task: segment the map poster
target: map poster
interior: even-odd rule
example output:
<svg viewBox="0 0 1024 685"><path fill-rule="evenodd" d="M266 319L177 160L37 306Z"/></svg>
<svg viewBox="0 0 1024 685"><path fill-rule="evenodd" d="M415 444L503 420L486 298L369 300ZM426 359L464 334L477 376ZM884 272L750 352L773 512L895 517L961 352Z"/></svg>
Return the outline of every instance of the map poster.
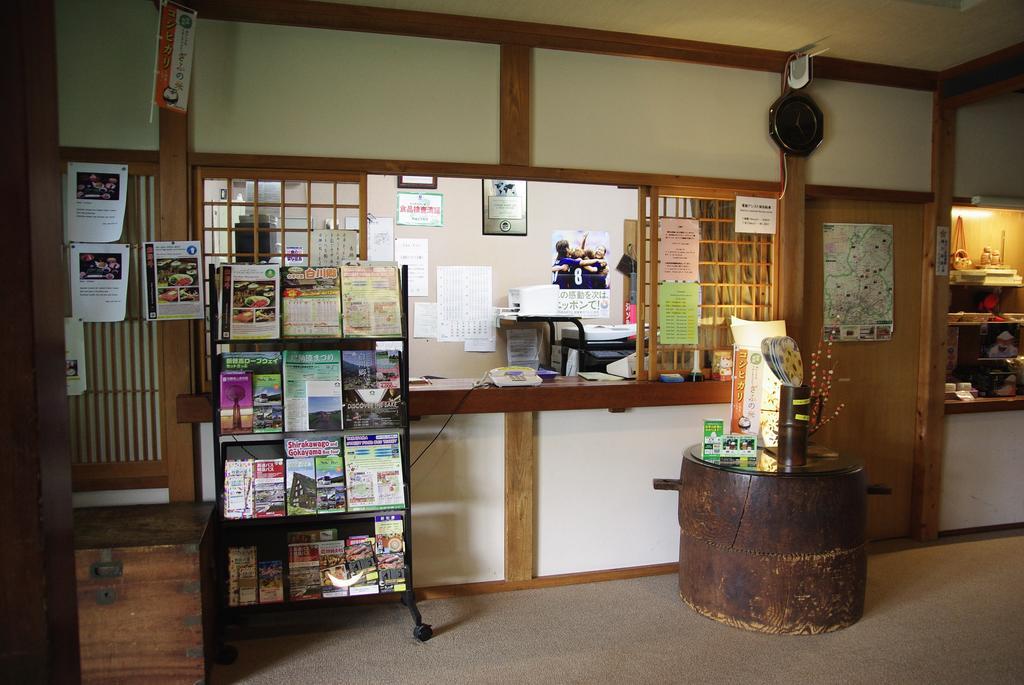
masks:
<svg viewBox="0 0 1024 685"><path fill-rule="evenodd" d="M844 342L855 341L879 341L890 340L893 334L893 229L891 225L869 224L823 224L824 277L824 324L823 335L826 339Z"/></svg>

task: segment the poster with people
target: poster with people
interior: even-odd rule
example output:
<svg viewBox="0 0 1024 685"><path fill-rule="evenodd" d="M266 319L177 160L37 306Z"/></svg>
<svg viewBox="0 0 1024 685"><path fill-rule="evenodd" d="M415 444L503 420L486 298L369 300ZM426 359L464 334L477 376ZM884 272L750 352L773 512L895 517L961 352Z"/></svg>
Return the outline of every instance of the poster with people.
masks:
<svg viewBox="0 0 1024 685"><path fill-rule="evenodd" d="M605 231L567 230L553 232L551 264L552 283L558 286L559 292L557 311L559 315L583 318L606 318L610 313L610 269L609 233Z"/></svg>

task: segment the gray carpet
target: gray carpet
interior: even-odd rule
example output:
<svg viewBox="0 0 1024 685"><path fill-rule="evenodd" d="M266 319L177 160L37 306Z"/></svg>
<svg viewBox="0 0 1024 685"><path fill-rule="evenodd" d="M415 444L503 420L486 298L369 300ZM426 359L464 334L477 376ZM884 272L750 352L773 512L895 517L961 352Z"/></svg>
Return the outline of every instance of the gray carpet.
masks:
<svg viewBox="0 0 1024 685"><path fill-rule="evenodd" d="M321 632L294 634L296 618L313 619L302 611L276 617L274 637L234 641L241 655L233 666L214 668L213 683L333 684L348 683L861 683L1024 683L1024 535L1013 534L995 538L922 546L904 544L882 547L870 556L865 618L844 631L816 636L765 636L731 628L700 617L679 601L675 575L425 602L420 605L426 621L435 625L435 638L424 644L412 639L409 615L401 605L348 608L325 619L317 613Z"/></svg>

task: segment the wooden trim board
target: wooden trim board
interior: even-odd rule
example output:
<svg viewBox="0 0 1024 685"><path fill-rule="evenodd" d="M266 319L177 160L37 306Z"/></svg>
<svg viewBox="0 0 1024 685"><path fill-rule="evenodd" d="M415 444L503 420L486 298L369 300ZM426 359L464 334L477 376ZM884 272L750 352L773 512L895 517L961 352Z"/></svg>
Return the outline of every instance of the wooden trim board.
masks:
<svg viewBox="0 0 1024 685"><path fill-rule="evenodd" d="M531 159L531 91L532 49L522 45L510 45L502 44L500 51L500 90L499 159L501 164L529 166Z"/></svg>
<svg viewBox="0 0 1024 685"><path fill-rule="evenodd" d="M535 415L531 411L505 414L504 441L505 445L504 456L505 483L504 510L504 549L505 579L509 581L521 581L533 578L534 548L534 497L537 454L535 430Z"/></svg>
<svg viewBox="0 0 1024 685"><path fill-rule="evenodd" d="M501 580L456 585L436 586L416 589L417 600L440 599L534 589L620 580L671 574L678 572L678 563L668 563L626 568L544 576L518 581Z"/></svg>

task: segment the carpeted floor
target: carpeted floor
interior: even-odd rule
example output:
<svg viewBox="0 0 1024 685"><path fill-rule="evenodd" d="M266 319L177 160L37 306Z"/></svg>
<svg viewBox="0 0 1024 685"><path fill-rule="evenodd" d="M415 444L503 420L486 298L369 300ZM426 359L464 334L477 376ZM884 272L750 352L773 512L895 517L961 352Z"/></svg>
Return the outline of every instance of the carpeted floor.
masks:
<svg viewBox="0 0 1024 685"><path fill-rule="evenodd" d="M1018 533L987 539L920 546L905 544L879 547L870 557L865 617L844 631L816 636L765 636L731 628L700 617L679 601L675 575L425 602L420 605L425 620L435 626L435 638L424 644L413 640L409 615L399 604L342 610L319 625L322 631L296 634L294 620L312 618L300 611L278 617L275 637L236 640L240 655L235 665L215 667L212 683L334 684L415 683L864 683L887 683L1024 683L1024 535Z"/></svg>

